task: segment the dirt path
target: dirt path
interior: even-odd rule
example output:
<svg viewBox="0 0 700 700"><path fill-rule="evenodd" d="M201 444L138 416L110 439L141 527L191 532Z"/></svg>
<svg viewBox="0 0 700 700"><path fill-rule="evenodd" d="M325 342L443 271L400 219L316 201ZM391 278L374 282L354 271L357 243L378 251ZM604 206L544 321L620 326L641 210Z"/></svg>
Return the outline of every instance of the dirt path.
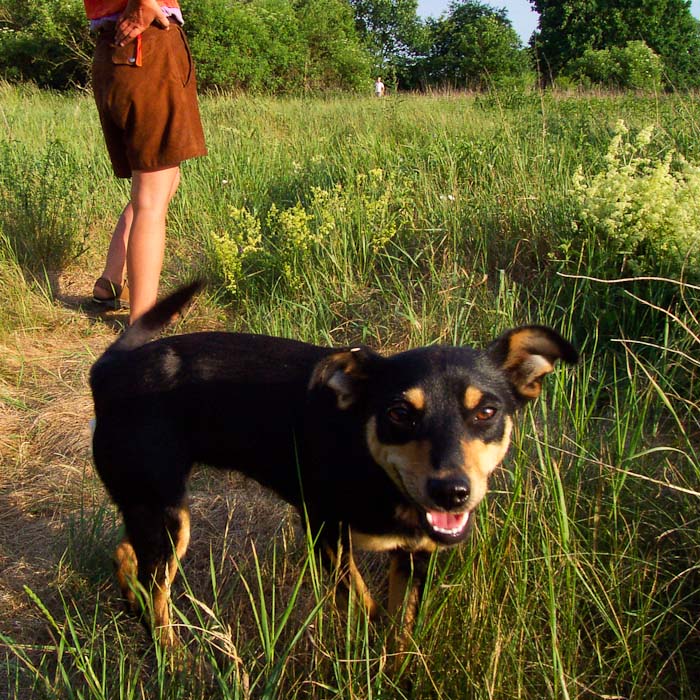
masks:
<svg viewBox="0 0 700 700"><path fill-rule="evenodd" d="M99 487L91 471L88 422L92 412L88 383L89 368L94 360L115 336L126 318L123 313L102 317L87 305L83 306L89 281L77 275L67 275L58 280L56 297L52 302L37 290L24 297L37 321L32 325L23 325L0 340L0 601L0 630L26 643L37 640L46 623L25 592L26 585L51 604L65 574L59 564L68 544L71 528L86 508L100 500Z"/></svg>
<svg viewBox="0 0 700 700"><path fill-rule="evenodd" d="M0 632L21 648L29 649L36 662L56 644L56 635L42 606L63 625L69 610L89 621L95 615L107 626L124 611L112 574L111 553L120 536L120 521L91 465L89 422L93 412L88 382L90 366L123 327L126 313L99 314L84 301L93 279L80 273L61 277L55 299L31 298L33 324L24 323L0 340ZM191 478L192 539L185 563L188 582L197 596L211 605L221 590L231 604L230 616L244 623L250 611L240 577L255 578L253 546L262 566L274 568L273 546L293 563L269 574L279 592L294 585L298 564L305 552L304 538L299 536L298 521L287 505L240 475L200 469ZM197 299L174 328L178 333L221 326L217 310L208 308L204 297ZM141 627L127 617L127 636L136 645L146 641ZM6 687L4 655L14 664L14 655L0 642L0 687ZM211 561L217 561L217 593L212 590ZM183 602L183 584L178 580L176 595Z"/></svg>

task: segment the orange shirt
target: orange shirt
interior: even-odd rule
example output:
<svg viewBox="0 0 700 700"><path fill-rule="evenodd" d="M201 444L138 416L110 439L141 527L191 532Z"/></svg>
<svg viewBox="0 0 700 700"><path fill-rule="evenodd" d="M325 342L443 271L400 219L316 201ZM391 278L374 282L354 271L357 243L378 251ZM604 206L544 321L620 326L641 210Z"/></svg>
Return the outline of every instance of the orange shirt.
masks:
<svg viewBox="0 0 700 700"><path fill-rule="evenodd" d="M126 8L127 0L84 0L84 4L88 19L94 20L120 13ZM177 0L158 0L160 5L175 8L179 7Z"/></svg>

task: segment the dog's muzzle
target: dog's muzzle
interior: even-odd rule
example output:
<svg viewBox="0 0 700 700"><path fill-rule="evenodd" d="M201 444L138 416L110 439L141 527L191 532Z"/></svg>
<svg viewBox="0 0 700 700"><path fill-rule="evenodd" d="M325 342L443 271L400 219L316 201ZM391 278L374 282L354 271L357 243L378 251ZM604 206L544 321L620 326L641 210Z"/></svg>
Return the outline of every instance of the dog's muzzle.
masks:
<svg viewBox="0 0 700 700"><path fill-rule="evenodd" d="M430 479L427 483L427 495L437 508L425 511L425 526L432 538L446 544L451 544L459 542L467 535L470 522L470 511L464 510L469 500L470 490L468 480L461 478L453 478L451 479Z"/></svg>

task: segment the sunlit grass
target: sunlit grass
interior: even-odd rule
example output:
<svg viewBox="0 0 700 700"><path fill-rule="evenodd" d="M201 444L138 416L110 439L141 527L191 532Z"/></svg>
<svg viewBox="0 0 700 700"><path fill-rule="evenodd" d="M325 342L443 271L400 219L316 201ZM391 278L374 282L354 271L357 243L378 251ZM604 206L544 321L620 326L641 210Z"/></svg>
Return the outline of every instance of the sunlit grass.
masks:
<svg viewBox="0 0 700 700"><path fill-rule="evenodd" d="M509 326L531 322L553 324L583 352L579 366L550 376L543 397L520 415L511 453L495 477L470 545L435 557L409 663L401 679L393 675L387 624L370 625L357 610L340 615L331 602L331 575L320 569L304 527L271 499L226 477L197 475L192 488L194 543L175 584L175 617L188 653L184 662L154 649L138 621L123 611L111 578L109 554L118 540L116 517L90 467L88 450L74 458L84 477L58 505L65 553L49 584L27 580L19 626L0 630L0 679L7 680L8 697L123 698L395 698L408 693L410 678L414 697L463 698L696 697L700 669L698 489L698 289L679 280L599 280L598 265L608 253L590 232L573 237L571 188L575 169L599 173L617 119L637 129L654 122L689 160L698 162L697 103L691 98L581 97L531 94L505 102L496 96L400 97L381 101L336 97L322 101L203 97L202 108L211 155L184 165L182 186L171 208L164 288L197 274L210 282L204 299L227 329L261 332L324 343L366 343L386 352L434 342L482 345ZM1 136L41 163L58 143L71 165L56 222L79 240L88 231L88 251L67 264L92 280L127 190L110 176L91 100L2 87ZM0 362L4 408L29 426L15 437L1 436L0 495L15 493L5 475L39 454L59 474L71 450L45 450L38 407L63 379L59 372L29 375L15 342ZM64 319L52 302L40 245L30 266L1 219L0 274L7 298L0 311L0 332L27 335L34 346ZM226 291L213 252L212 236L225 234L232 225L231 207L248 210L268 237L265 263L246 266L235 292ZM292 252L265 221L273 204L279 212L299 206L337 227L317 244ZM361 561L381 598L385 561L369 556ZM346 193L316 212L313 191L338 188ZM95 353L71 350L71 362L85 374ZM357 182L393 182L391 201ZM3 180L13 197L26 194L30 226L34 192ZM23 520L3 499L1 516ZM292 275L281 270L293 258ZM367 213L384 216L380 226Z"/></svg>

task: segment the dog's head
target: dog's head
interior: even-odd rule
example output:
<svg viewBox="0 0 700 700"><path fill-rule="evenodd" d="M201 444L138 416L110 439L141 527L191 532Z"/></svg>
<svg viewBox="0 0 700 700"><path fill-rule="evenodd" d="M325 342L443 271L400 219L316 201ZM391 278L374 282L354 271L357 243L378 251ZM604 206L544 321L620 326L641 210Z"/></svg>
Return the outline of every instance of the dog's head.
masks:
<svg viewBox="0 0 700 700"><path fill-rule="evenodd" d="M332 354L316 367L311 385L324 385L335 393L337 408L342 411L357 411L364 422L367 447L372 457L416 510L423 529L436 543L456 544L466 538L471 513L485 495L489 476L500 463L508 450L513 423L512 416L519 406L539 395L543 377L553 371L556 360L576 363L577 354L573 347L553 330L542 326L527 326L507 331L481 352L470 348L440 346L420 348L385 358L364 347Z"/></svg>

